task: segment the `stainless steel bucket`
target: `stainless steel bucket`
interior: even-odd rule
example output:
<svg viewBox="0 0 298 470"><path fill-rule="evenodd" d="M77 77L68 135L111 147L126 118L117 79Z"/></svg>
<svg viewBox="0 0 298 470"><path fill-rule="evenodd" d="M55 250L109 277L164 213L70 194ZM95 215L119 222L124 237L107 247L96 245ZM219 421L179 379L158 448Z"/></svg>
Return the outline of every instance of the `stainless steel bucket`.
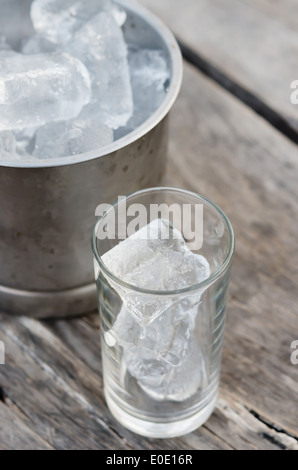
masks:
<svg viewBox="0 0 298 470"><path fill-rule="evenodd" d="M104 148L89 153L70 157L34 162L3 162L0 167L0 310L15 314L23 314L38 318L71 316L89 312L96 308L96 298L90 240L95 220L95 210L98 204L111 202L119 195L123 195L142 188L159 185L163 174L168 140L168 114L175 101L181 85L182 73L182 63L180 51L172 34L158 19L141 6L125 0L117 0L127 11L128 17L124 32L127 41L134 42L146 47L163 48L166 52L171 70L171 81L166 99L155 113L139 128L125 137Z"/></svg>

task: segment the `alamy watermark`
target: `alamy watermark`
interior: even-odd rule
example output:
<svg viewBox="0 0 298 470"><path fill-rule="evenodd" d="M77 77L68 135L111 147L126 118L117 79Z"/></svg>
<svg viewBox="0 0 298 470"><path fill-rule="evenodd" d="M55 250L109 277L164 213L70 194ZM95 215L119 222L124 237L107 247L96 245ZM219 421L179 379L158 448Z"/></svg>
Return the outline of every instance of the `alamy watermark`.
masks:
<svg viewBox="0 0 298 470"><path fill-rule="evenodd" d="M124 196L119 196L117 206L106 204L101 204L96 208L95 215L98 217L105 215L104 223L98 225L96 235L98 239L103 240L107 239L114 240L123 240L129 237L139 230L157 219L163 219L169 221L168 229L162 231L162 239L179 238L179 232L182 234L189 249L194 250L199 250L203 244L203 204L180 204L174 203L169 205L165 203L157 204L153 203L148 206L139 203L127 204L127 198ZM156 233L144 232L144 238L157 238ZM170 230L173 226L177 231Z"/></svg>
<svg viewBox="0 0 298 470"><path fill-rule="evenodd" d="M0 341L0 365L4 365L5 363L5 346L3 342L4 341Z"/></svg>
<svg viewBox="0 0 298 470"><path fill-rule="evenodd" d="M291 344L291 349L295 349L294 350L291 355L291 363L294 365L298 365L298 340L294 340Z"/></svg>
<svg viewBox="0 0 298 470"><path fill-rule="evenodd" d="M293 80L290 86L290 87L293 91L294 90L291 94L290 98L291 102L293 105L297 105L298 103L298 80Z"/></svg>

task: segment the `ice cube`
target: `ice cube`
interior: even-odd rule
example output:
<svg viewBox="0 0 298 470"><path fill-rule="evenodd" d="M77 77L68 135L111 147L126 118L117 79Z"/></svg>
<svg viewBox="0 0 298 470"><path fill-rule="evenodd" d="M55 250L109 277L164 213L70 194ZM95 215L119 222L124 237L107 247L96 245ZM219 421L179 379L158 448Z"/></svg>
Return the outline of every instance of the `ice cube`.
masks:
<svg viewBox="0 0 298 470"><path fill-rule="evenodd" d="M137 382L147 395L156 400L182 401L189 398L206 385L206 373L204 359L196 335L196 317L202 314L199 307L204 288L190 292L186 295L172 296L147 296L140 293L132 293L127 289L120 287L114 281L109 281L124 302L112 328L104 333L104 337L108 347L122 347L122 360L121 367L123 385L128 372ZM156 219L103 255L102 260L112 272L123 280L139 287L154 290L160 289L166 291L194 285L206 279L210 274L209 264L204 257L194 254L188 249L180 231L174 228L168 220Z"/></svg>
<svg viewBox="0 0 298 470"><path fill-rule="evenodd" d="M57 45L51 42L41 34L35 34L29 38L25 41L24 41L21 49L22 53L27 55L34 54L45 53L49 53L57 51Z"/></svg>
<svg viewBox="0 0 298 470"><path fill-rule="evenodd" d="M66 120L76 117L91 98L91 87L89 74L85 66L78 59L66 54L54 53L52 54L40 54L25 56L19 54L3 58L0 62L0 130L17 129L42 125L50 121Z"/></svg>
<svg viewBox="0 0 298 470"><path fill-rule="evenodd" d="M135 125L139 125L157 109L166 96L166 86L170 78L170 73L165 53L161 50L139 49L141 50L130 50L129 57L129 64L132 82L134 97L134 101L136 108L134 118L136 122Z"/></svg>
<svg viewBox="0 0 298 470"><path fill-rule="evenodd" d="M122 305L121 311L119 313L113 326L110 330L106 331L104 335L105 340L110 347L112 347L118 344L124 347L131 347L137 344L138 339L140 331L140 326L130 314L128 310Z"/></svg>
<svg viewBox="0 0 298 470"><path fill-rule="evenodd" d="M16 139L13 132L9 131L2 131L0 134L0 162L7 161L12 162L16 161L25 160L23 159L30 161L34 159L34 157L31 157L27 152L23 151L19 152Z"/></svg>
<svg viewBox="0 0 298 470"><path fill-rule="evenodd" d="M154 352L156 358L164 361L171 365L176 366L180 364L185 354L189 339L195 326L195 320L198 313L199 304L195 303L197 299L193 299L195 302L183 300L172 306L157 318L149 325L145 327L141 327L127 309L123 306L111 330L105 333L105 338L108 342L109 346L119 345L126 349L130 349L133 347L139 347Z"/></svg>
<svg viewBox="0 0 298 470"><path fill-rule="evenodd" d="M91 118L99 124L103 124L113 129L125 125L132 115L133 111L133 106L132 93L127 58L127 47L124 40L122 31L111 14L103 12L96 16L82 27L75 35L73 39L66 47L67 51L71 54L79 58L85 65L89 71L92 79L92 101L83 111L81 117L84 119Z"/></svg>
<svg viewBox="0 0 298 470"><path fill-rule="evenodd" d="M113 273L119 278L126 280L126 276L135 269L147 261L154 258L156 252L166 253L170 250L179 252L183 250L185 243L181 232L173 227L169 221L162 219L156 219L144 226L114 247L102 256L102 260ZM138 279L137 284L143 280Z"/></svg>
<svg viewBox="0 0 298 470"><path fill-rule="evenodd" d="M34 33L34 31L30 15L30 8L32 0L1 0L0 5L0 30L2 35L6 36L9 45L16 50L19 50L21 43L24 38L28 37Z"/></svg>
<svg viewBox="0 0 298 470"><path fill-rule="evenodd" d="M170 71L168 65L168 61L165 54L162 50L144 49L138 49L131 46L129 49L128 58L132 87L133 93L134 111L133 115L124 128L119 129L115 138L120 138L132 131L145 122L159 107L165 98L170 79Z"/></svg>
<svg viewBox="0 0 298 470"><path fill-rule="evenodd" d="M5 36L4 35L0 35L0 51L9 50L11 50L11 48L8 44Z"/></svg>
<svg viewBox="0 0 298 470"><path fill-rule="evenodd" d="M40 128L38 127L26 127L28 128L18 129L14 130L13 133L15 137L16 141L16 149L18 154L20 155L24 155L31 154L33 151L35 143L35 139L34 139L36 131Z"/></svg>
<svg viewBox="0 0 298 470"><path fill-rule="evenodd" d="M191 252L187 247L181 233L166 220L156 219L103 255L102 261L115 276L128 283L142 289L167 292L174 291L193 286L202 282L211 275L208 261L202 256ZM144 326L149 324L166 310L177 302L177 296L140 293L120 285L113 281L109 280L112 287L117 291L125 306L140 324ZM195 303L199 303L204 287L196 291L194 295ZM181 294L180 301L190 296Z"/></svg>
<svg viewBox="0 0 298 470"><path fill-rule="evenodd" d="M187 350L180 364L176 367L168 363L157 358L154 352L140 347L124 350L123 360L128 371L137 381L140 387L151 397L156 400L161 401L171 400L172 401L184 401L206 386L206 372L204 360L200 347L195 337L193 335L187 343Z"/></svg>
<svg viewBox="0 0 298 470"><path fill-rule="evenodd" d="M120 6L115 4L112 1L112 13L114 17L115 20L120 27L124 25L126 21L127 17L126 11Z"/></svg>
<svg viewBox="0 0 298 470"><path fill-rule="evenodd" d="M3 131L1 132L0 133L0 157L1 159L5 159L16 152L16 140L12 132L8 131Z"/></svg>
<svg viewBox="0 0 298 470"><path fill-rule="evenodd" d="M109 0L36 0L32 3L31 10L31 17L36 31L40 33L53 43L59 43L64 44L71 40L72 36L87 22L97 15L98 13L107 11L112 13L120 26L126 21L126 14L123 9L115 5Z"/></svg>
<svg viewBox="0 0 298 470"><path fill-rule="evenodd" d="M0 64L1 62L1 60L5 58L17 55L18 54L14 51L10 49L0 49ZM1 69L1 64L0 66Z"/></svg>
<svg viewBox="0 0 298 470"><path fill-rule="evenodd" d="M113 131L105 126L98 125L90 120L84 121L78 119L62 122L50 123L40 128L36 133L35 146L33 154L35 157L44 159L64 157L83 153L91 151L109 144L113 141Z"/></svg>
<svg viewBox="0 0 298 470"><path fill-rule="evenodd" d="M1 35L0 38L0 60L3 58L15 55L17 54L11 47L7 42L7 38L5 36Z"/></svg>

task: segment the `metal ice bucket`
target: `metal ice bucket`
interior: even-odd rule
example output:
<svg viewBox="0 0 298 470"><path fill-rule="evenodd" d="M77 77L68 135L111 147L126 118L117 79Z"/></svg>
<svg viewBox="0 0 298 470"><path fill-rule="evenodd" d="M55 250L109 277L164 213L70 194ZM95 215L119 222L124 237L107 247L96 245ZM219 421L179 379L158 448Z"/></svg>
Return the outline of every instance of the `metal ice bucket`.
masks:
<svg viewBox="0 0 298 470"><path fill-rule="evenodd" d="M168 114L175 101L181 85L182 63L180 52L174 37L158 19L141 6L125 0L117 0L125 9L128 16L124 29L126 40L150 48L163 48L167 55L171 72L171 81L166 99L155 113L141 126L130 134L106 147L84 154L63 158L33 162L21 161L0 165L0 310L16 314L23 314L39 318L71 316L91 311L96 308L96 294L90 245L91 232L95 222L95 210L98 204L111 202L119 195L123 195L142 188L159 185L163 174L168 140Z"/></svg>

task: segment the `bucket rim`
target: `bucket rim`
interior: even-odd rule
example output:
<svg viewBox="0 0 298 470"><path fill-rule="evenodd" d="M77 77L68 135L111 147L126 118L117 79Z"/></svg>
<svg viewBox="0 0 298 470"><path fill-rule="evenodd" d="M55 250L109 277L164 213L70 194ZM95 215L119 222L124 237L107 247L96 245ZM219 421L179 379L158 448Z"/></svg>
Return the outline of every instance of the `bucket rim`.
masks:
<svg viewBox="0 0 298 470"><path fill-rule="evenodd" d="M163 21L150 11L133 0L114 0L126 10L140 17L159 34L168 50L172 74L171 81L167 94L165 98L157 110L139 127L125 136L107 145L88 152L70 156L50 159L31 160L31 159L10 160L0 159L0 167L31 169L36 168L47 168L67 166L91 161L116 152L141 139L158 125L168 114L175 102L181 88L183 75L183 61L180 48L173 34Z"/></svg>

